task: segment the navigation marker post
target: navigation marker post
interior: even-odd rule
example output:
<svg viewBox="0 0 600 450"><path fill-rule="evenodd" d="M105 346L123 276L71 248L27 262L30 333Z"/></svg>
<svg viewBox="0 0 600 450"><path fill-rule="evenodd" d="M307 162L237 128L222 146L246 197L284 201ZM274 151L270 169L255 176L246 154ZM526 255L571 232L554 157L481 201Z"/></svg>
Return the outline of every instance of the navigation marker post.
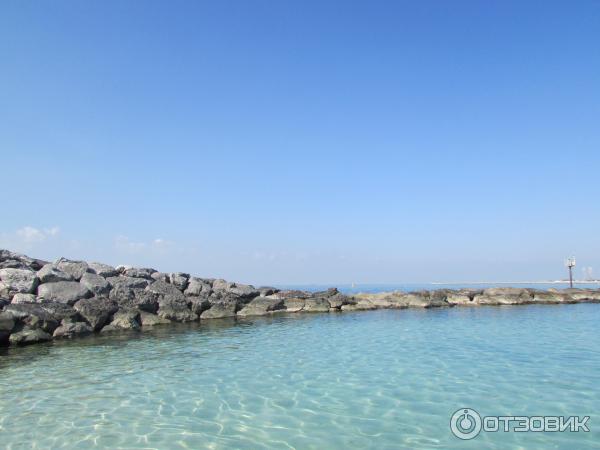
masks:
<svg viewBox="0 0 600 450"><path fill-rule="evenodd" d="M570 288L573 288L573 283L572 270L574 266L575 268L576 262L575 257L573 256L565 260L565 266L568 267L569 271L569 280Z"/></svg>

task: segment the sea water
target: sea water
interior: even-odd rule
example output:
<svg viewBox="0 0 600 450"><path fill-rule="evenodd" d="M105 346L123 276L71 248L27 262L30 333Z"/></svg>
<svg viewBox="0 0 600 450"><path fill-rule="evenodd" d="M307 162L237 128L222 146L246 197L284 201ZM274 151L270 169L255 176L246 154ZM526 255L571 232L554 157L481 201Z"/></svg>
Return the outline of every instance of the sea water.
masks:
<svg viewBox="0 0 600 450"><path fill-rule="evenodd" d="M578 304L394 310L320 314L291 314L244 320L213 320L199 324L162 326L148 331L93 337L3 350L0 356L0 447L10 449L34 448L239 449L503 449L592 449L600 446L600 304ZM589 432L481 432L474 440L462 441L450 433L450 415L466 406L485 416L589 416Z"/></svg>

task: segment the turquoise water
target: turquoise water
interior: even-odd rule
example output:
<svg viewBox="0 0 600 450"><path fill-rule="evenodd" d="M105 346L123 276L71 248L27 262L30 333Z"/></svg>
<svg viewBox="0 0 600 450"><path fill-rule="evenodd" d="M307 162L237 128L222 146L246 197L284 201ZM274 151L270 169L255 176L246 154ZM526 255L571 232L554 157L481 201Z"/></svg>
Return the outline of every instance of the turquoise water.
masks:
<svg viewBox="0 0 600 450"><path fill-rule="evenodd" d="M422 449L426 448L507 449L593 449L600 445L600 304L579 305L459 308L428 310L392 310L346 313L286 315L242 321L212 321L201 325L169 326L136 334L98 337L5 350L0 359L0 447L5 448L140 448L347 449ZM590 415L590 433L482 433L472 441L460 441L449 432L449 416L460 407L470 407L485 415Z"/></svg>

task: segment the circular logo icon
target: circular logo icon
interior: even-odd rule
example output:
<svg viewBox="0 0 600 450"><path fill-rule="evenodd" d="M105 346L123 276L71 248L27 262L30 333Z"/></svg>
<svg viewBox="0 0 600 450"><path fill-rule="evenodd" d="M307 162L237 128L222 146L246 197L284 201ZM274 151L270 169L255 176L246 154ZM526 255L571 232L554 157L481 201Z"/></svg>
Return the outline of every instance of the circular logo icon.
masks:
<svg viewBox="0 0 600 450"><path fill-rule="evenodd" d="M479 413L472 409L468 408L461 408L452 415L450 422L450 428L453 434L458 438L464 440L469 440L475 438L480 433L482 426L482 421Z"/></svg>

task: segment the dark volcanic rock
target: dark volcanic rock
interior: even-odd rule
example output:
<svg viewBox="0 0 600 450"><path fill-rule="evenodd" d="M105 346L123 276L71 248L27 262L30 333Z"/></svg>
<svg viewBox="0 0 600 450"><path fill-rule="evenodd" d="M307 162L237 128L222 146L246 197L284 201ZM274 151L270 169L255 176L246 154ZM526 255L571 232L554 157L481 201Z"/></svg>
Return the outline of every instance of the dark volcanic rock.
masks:
<svg viewBox="0 0 600 450"><path fill-rule="evenodd" d="M114 301L104 297L94 297L92 298L79 300L74 306L75 310L91 325L94 330L99 330L107 323L108 323L113 314L118 310L118 306Z"/></svg>
<svg viewBox="0 0 600 450"><path fill-rule="evenodd" d="M53 316L56 320L61 321L67 321L74 322L81 321L82 319L78 312L72 307L67 304L55 302L43 302L39 304L40 308L46 311Z"/></svg>
<svg viewBox="0 0 600 450"><path fill-rule="evenodd" d="M62 303L66 303L71 305L81 299L88 298L94 294L85 286L77 282L60 281L62 282L45 283L39 286L38 291L38 299L42 300Z"/></svg>
<svg viewBox="0 0 600 450"><path fill-rule="evenodd" d="M131 289L124 287L116 287L110 293L109 298L115 301L120 308L131 309L138 309L142 311L146 311L155 314L158 309L160 299L162 298L160 294L148 291L144 289Z"/></svg>
<svg viewBox="0 0 600 450"><path fill-rule="evenodd" d="M52 314L43 308L42 308L40 304L24 304L12 304L5 307L4 311L12 315L16 319L26 325L31 329L35 329L39 328L51 334L57 326L58 327L60 320Z"/></svg>

